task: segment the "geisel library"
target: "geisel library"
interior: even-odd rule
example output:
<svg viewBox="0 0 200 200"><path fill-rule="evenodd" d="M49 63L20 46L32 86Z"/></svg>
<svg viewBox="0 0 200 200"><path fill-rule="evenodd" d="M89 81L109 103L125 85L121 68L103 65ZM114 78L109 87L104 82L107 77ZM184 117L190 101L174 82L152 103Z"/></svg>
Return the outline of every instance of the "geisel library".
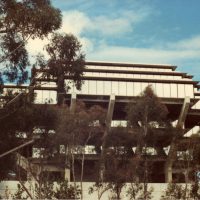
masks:
<svg viewBox="0 0 200 200"><path fill-rule="evenodd" d="M48 82L41 78L41 69L36 69L35 73L33 89L37 95L35 99L35 104L43 104L47 103L52 104L57 104L57 99L60 95L64 95L64 102L70 106L73 106L77 100L83 101L88 106L99 105L107 110L107 124L110 123L111 128L119 125L126 126L126 114L124 110L125 107L130 100L134 100L149 84L157 95L167 107L169 112L169 118L173 121L182 124L185 131L185 140L193 134L197 133L199 130L200 114L200 93L198 90L200 87L197 81L192 80L193 76L187 74L182 72L176 71L176 66L170 65L117 63L113 62L86 62L86 67L83 79L84 81L81 91L77 90L67 78L66 79L71 88L67 94L57 94L57 85L55 80L48 80ZM164 183L165 179L164 168L165 158L162 153L167 153L168 144L166 143L161 151L157 151L151 147L151 156L150 160L158 167L154 173L150 182L155 183ZM95 173L92 169L97 161L100 155L92 151L92 147L89 147L85 159L85 172L84 176L85 182L94 182ZM66 169L57 167L56 160L50 160L46 164L48 169L54 173L59 173L64 171ZM30 162L37 165L37 158L34 158L34 153L31 157L24 158L23 168L26 169L26 162ZM17 86L5 85L5 90L8 88L17 88ZM25 90L31 88L28 86L21 86L21 88ZM68 178L70 179L70 170L69 170ZM178 151L182 151L180 148Z"/></svg>

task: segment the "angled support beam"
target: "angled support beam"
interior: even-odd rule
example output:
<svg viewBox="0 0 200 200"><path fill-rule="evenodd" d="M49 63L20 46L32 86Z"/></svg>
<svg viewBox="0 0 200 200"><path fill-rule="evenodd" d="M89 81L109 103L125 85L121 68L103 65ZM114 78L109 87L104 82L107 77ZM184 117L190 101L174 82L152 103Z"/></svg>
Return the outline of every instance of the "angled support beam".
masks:
<svg viewBox="0 0 200 200"><path fill-rule="evenodd" d="M166 183L170 183L174 180L172 178L173 170L173 164L177 154L177 138L175 135L172 139L169 151L167 160L165 164L165 181ZM180 114L178 120L176 127L176 128L180 128L178 129L182 130L182 132L183 136L185 132L184 129L183 131L186 118L190 105L190 97L185 97Z"/></svg>
<svg viewBox="0 0 200 200"><path fill-rule="evenodd" d="M186 96L184 100L184 102L182 106L182 107L178 120L176 127L179 128L184 129L184 125L186 118L190 105L190 97Z"/></svg>
<svg viewBox="0 0 200 200"><path fill-rule="evenodd" d="M112 119L114 110L115 100L115 96L116 95L112 94L111 93L110 98L107 114L106 119L106 126L109 131L111 127L111 125Z"/></svg>
<svg viewBox="0 0 200 200"><path fill-rule="evenodd" d="M102 140L102 149L101 154L100 171L100 179L103 183L104 180L105 168L105 163L103 158L106 152L105 150L106 148L106 139L111 128L111 123L113 116L115 100L115 96L116 95L112 94L111 93L108 107L108 109L105 121L105 129L104 134Z"/></svg>
<svg viewBox="0 0 200 200"><path fill-rule="evenodd" d="M29 141L16 147L5 152L1 154L0 153L0 158L1 158L9 154L13 153L26 146L35 142L35 139L33 139Z"/></svg>

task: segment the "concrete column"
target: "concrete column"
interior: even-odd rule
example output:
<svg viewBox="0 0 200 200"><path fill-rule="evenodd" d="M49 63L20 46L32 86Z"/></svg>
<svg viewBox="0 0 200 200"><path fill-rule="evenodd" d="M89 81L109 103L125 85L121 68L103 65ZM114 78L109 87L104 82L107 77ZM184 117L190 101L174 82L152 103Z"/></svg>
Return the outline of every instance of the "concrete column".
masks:
<svg viewBox="0 0 200 200"><path fill-rule="evenodd" d="M106 127L109 131L111 127L111 124L113 116L114 109L115 99L115 94L111 94L110 97L110 99L107 113L106 120Z"/></svg>
<svg viewBox="0 0 200 200"><path fill-rule="evenodd" d="M64 171L64 180L68 180L66 181L70 182L70 169L69 168L65 168Z"/></svg>

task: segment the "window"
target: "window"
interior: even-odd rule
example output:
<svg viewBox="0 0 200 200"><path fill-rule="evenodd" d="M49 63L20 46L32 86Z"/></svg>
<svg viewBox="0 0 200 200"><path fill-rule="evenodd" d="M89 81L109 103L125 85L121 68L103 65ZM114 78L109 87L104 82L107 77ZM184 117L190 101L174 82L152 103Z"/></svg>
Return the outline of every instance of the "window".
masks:
<svg viewBox="0 0 200 200"><path fill-rule="evenodd" d="M163 84L163 88L164 94L163 92L163 97L169 98L170 96L170 84Z"/></svg>
<svg viewBox="0 0 200 200"><path fill-rule="evenodd" d="M171 97L173 98L177 98L177 84L170 84Z"/></svg>
<svg viewBox="0 0 200 200"><path fill-rule="evenodd" d="M112 86L111 81L105 81L104 84L104 94L106 95L110 95L112 92L111 88L112 90Z"/></svg>
<svg viewBox="0 0 200 200"><path fill-rule="evenodd" d="M131 82L127 82L127 96L133 96L134 94L133 87L133 83Z"/></svg>
<svg viewBox="0 0 200 200"><path fill-rule="evenodd" d="M99 95L103 95L104 93L104 82L102 81L97 81L97 94Z"/></svg>
<svg viewBox="0 0 200 200"><path fill-rule="evenodd" d="M139 82L135 82L133 83L134 89L134 96L136 96L140 95L141 91L141 83Z"/></svg>
<svg viewBox="0 0 200 200"><path fill-rule="evenodd" d="M178 84L178 97L180 98L184 98L185 96L185 91L184 84Z"/></svg>
<svg viewBox="0 0 200 200"><path fill-rule="evenodd" d="M163 97L163 84L161 83L156 83L156 93L159 97Z"/></svg>
<svg viewBox="0 0 200 200"><path fill-rule="evenodd" d="M89 82L88 80L89 86L89 94L94 94L95 95L97 90L96 89L96 84L97 86L96 81L90 80Z"/></svg>
<svg viewBox="0 0 200 200"><path fill-rule="evenodd" d="M122 96L126 96L126 82L119 82L119 95Z"/></svg>
<svg viewBox="0 0 200 200"><path fill-rule="evenodd" d="M118 82L116 81L112 81L112 93L116 95L120 94L119 93L119 89Z"/></svg>

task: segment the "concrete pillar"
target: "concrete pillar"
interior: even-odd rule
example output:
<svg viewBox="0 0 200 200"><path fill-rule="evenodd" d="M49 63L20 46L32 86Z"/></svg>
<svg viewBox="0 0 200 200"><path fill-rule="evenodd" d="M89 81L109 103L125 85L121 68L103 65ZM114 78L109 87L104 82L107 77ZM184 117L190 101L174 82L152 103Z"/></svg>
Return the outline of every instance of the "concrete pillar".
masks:
<svg viewBox="0 0 200 200"><path fill-rule="evenodd" d="M66 181L70 182L70 169L65 167L64 172L64 180L68 180Z"/></svg>
<svg viewBox="0 0 200 200"><path fill-rule="evenodd" d="M115 94L111 94L110 97L110 99L107 113L106 118L106 127L109 131L111 127L111 124L113 116L114 109L115 99Z"/></svg>

